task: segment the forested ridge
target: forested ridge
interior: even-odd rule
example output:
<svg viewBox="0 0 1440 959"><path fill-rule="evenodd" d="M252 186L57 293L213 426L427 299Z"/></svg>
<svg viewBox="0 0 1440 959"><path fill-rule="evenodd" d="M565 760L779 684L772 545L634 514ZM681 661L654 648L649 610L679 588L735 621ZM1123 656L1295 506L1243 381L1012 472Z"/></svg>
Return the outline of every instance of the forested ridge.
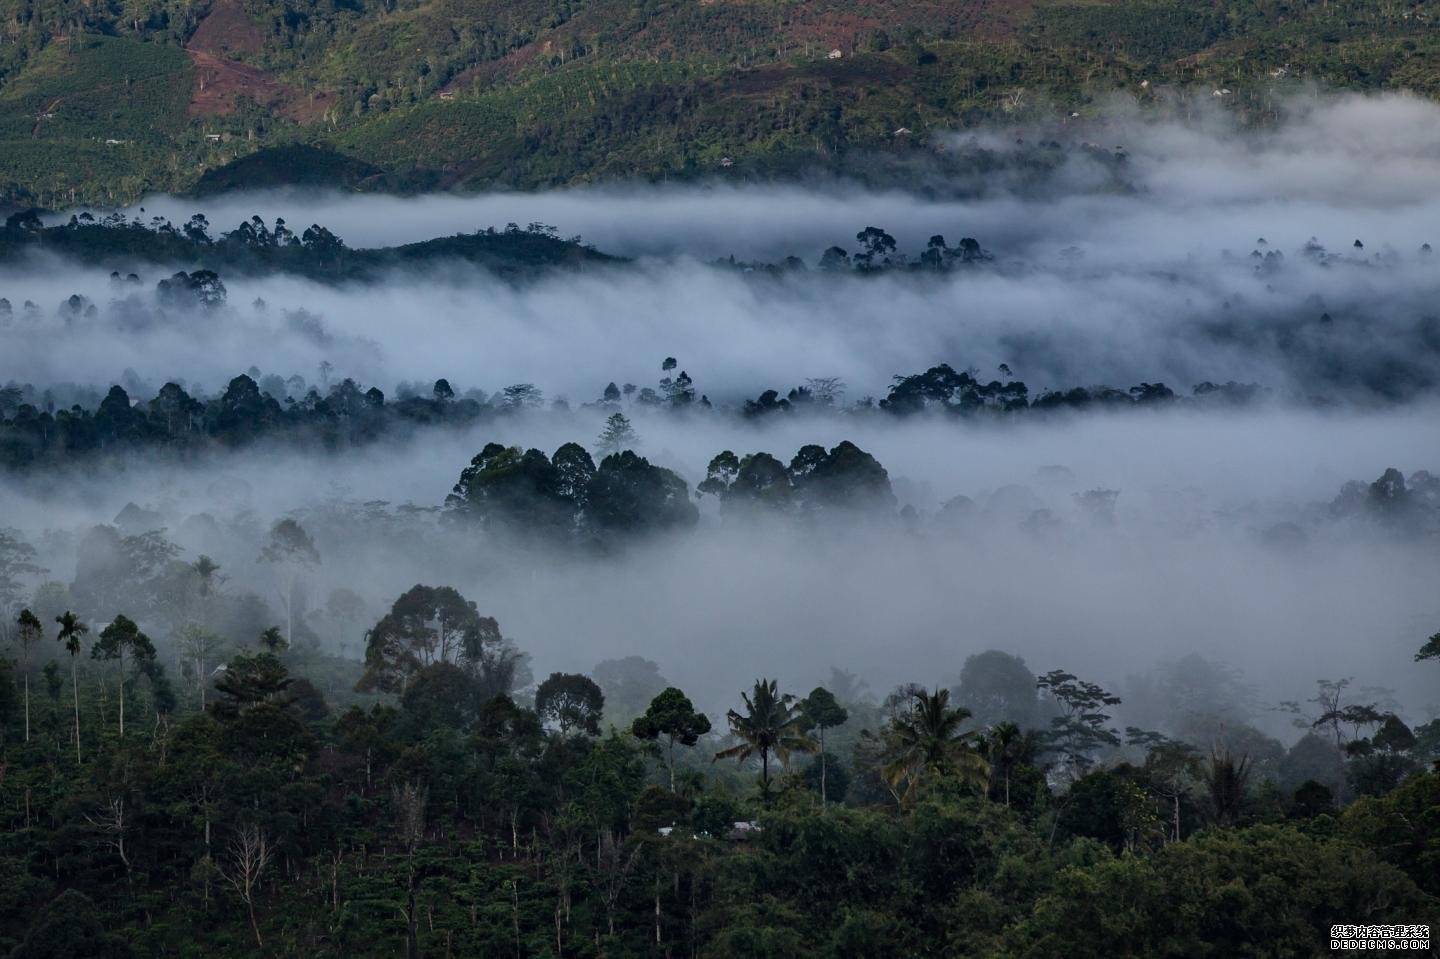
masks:
<svg viewBox="0 0 1440 959"><path fill-rule="evenodd" d="M822 170L885 178L922 164L947 164L943 134L989 122L1084 123L1105 118L1109 94L1120 92L1168 112L1187 113L1213 93L1248 124L1274 123L1286 94L1309 87L1435 93L1433 16L1424 3L1379 5L1359 0L1074 3L1067 0L983 0L958 6L928 3L622 4L607 0L507 3L465 0L300 4L278 0L152 0L130 5L10 0L0 8L0 191L15 206L128 202L150 191L209 190L288 183L379 190L531 188L619 179L787 177Z"/></svg>
<svg viewBox="0 0 1440 959"><path fill-rule="evenodd" d="M1276 956L1324 953L1333 922L1431 924L1439 921L1440 720L1417 718L1368 677L1322 676L1295 702L1268 701L1235 669L1200 654L1177 657L1111 686L1065 655L1031 663L1002 647L941 656L931 674L888 689L848 670L820 633L803 640L815 685L780 681L765 653L744 656L755 682L722 694L671 681L661 663L626 652L629 632L596 654L581 628L537 671L526 645L489 606L503 575L513 587L546 570L559 591L650 549L673 559L731 541L735 563L753 564L793 533L800 561L953 543L967 568L1002 540L1033 543L1038 558L1072 532L1116 530L1118 489L1077 488L1063 517L1017 486L917 511L880 460L852 441L779 448L757 431L750 447L716 450L698 483L635 450L647 425L689 418L874 417L886 422L1023 415L1024 391L940 367L898 379L881 405L840 413L833 382L815 380L778 402L709 410L674 357L654 387L608 386L593 404L604 429L546 451L490 441L445 476L448 497L399 505L333 494L272 520L255 511L235 465L251 456L274 489L292 482L266 443L295 440L294 450L403 437L416 424L483 429L576 421L521 383L493 397L458 394L445 379L393 401L341 380L323 395L307 383L243 374L201 401L173 382L142 404L114 386L93 413L37 410L31 390L7 389L6 450L35 454L15 481L48 486L50 475L133 481L159 508L129 503L107 523L26 534L0 522L0 821L0 946L16 957L197 955L836 956L1234 956L1263 942ZM1393 468L1250 534L1268 564L1381 541L1419 557L1440 535L1440 479ZM144 478L207 464L207 510L186 514ZM425 580L392 592L369 584L377 567L427 570ZM1118 393L1132 407L1192 402L1154 390ZM1436 669L1440 636L1417 640L1413 669ZM73 555L73 571L43 567ZM1276 739L1276 714L1294 730Z"/></svg>
<svg viewBox="0 0 1440 959"><path fill-rule="evenodd" d="M384 605L343 588L305 617L302 591L324 557L302 521L279 520L255 557L282 585L280 607L229 587L225 568L205 555L190 559L147 523L141 510L88 534L74 580L24 588L42 574L22 537L0 532L8 657L0 663L2 939L14 957L167 955L982 956L1234 955L1263 942L1277 956L1324 953L1332 922L1431 924L1440 918L1437 894L1440 723L1407 726L1381 692L1346 678L1320 680L1307 702L1259 704L1237 672L1196 655L1162 666L1121 694L1059 667L1039 672L1003 649L965 657L954 685L906 684L881 693L839 667L812 690L791 690L762 674L724 713L706 713L653 662L633 655L537 677L500 622L452 587L417 584ZM457 483L451 522L526 536L560 533L558 505L570 504L573 528L611 528L617 502L658 507L664 477L616 500L616 456L592 473L579 446L549 458L496 446L482 453ZM821 512L883 509L889 482L860 450L803 450L789 469L796 496ZM763 459L713 463L710 492L725 497L729 512L784 509L784 498L755 484ZM1246 721L1262 708L1289 712L1302 736L1288 748ZM1383 512L1407 495L1388 475L1356 496ZM1434 669L1440 635L1418 647L1415 668ZM668 524L630 523L625 537L654 535Z"/></svg>

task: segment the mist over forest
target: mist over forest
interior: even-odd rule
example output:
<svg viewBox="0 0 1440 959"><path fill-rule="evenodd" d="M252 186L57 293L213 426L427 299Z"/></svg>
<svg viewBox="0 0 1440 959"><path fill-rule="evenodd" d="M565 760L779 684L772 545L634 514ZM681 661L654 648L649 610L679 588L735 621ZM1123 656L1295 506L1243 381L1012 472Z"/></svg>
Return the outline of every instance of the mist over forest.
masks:
<svg viewBox="0 0 1440 959"><path fill-rule="evenodd" d="M519 885L469 934L471 954L647 955L654 935L703 955L822 955L740 944L732 930L784 926L776 916L703 920L685 898L729 886L656 865L669 890L633 878L617 843L677 830L699 843L730 827L803 831L822 753L851 784L848 815L942 809L952 788L1005 808L1021 857L1052 877L1246 825L1381 845L1367 816L1429 784L1440 752L1440 673L1418 652L1440 622L1440 233L1440 106L1408 95L1295 96L1273 128L1239 130L1218 110L1162 120L1119 108L1102 124L953 133L949 148L985 174L959 180L938 165L882 192L843 182L602 186L534 194L389 196L290 191L148 198L130 208L17 213L0 234L0 637L20 651L3 679L29 697L0 695L5 749L119 765L136 736L188 750L187 714L230 736L263 707L288 718L240 738L284 743L266 774L331 798L284 799L286 817L331 802L386 851L338 841L324 867L295 831L282 870L338 915L343 855L398 876L385 955L446 948L414 897L464 897L428 882L414 859L446 821L500 871L536 864L522 945ZM578 812L545 790L463 811L495 784L444 785L442 750L494 749L529 717L536 725L517 752L586 770L609 748L658 810ZM238 895L222 954L241 955L267 931L294 951L314 933L236 875L284 830L238 803L224 852L206 846L184 885ZM115 854L82 867L158 897L183 854L116 847L135 823L97 827ZM1057 955L1053 928L1016 901L994 910L977 955ZM1418 923L1435 911L1434 835L1419 854L1365 859ZM689 785L675 787L675 760L636 746L669 687L683 690L705 729L681 736ZM739 692L753 708L773 679L793 751L746 753ZM894 753L925 709L946 710L940 690L971 724L928 761ZM150 655L129 671L52 641L69 615ZM29 831L44 776L38 763L3 801ZM78 803L113 801L119 781L92 770ZM893 952L838 945L826 955L943 954L898 937ZM376 917L361 910L325 946L341 954ZM1012 763L995 731L1007 722L1035 736ZM136 954L180 954L155 930L129 940ZM570 923L570 882L604 891ZM1030 797L1012 813L1009 771L1024 769ZM129 704L132 729L113 731L115 698ZM1105 791L1136 788L1144 817ZM324 756L324 775L285 773ZM835 701L851 719L816 720ZM1338 894L1314 892L1318 916Z"/></svg>

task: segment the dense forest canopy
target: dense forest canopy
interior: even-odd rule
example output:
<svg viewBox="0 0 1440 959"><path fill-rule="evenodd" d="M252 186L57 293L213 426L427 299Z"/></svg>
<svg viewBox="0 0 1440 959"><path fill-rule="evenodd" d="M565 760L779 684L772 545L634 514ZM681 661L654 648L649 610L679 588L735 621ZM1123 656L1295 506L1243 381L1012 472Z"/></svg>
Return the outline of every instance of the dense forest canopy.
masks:
<svg viewBox="0 0 1440 959"><path fill-rule="evenodd" d="M541 678L502 623L454 587L416 584L390 598L337 586L321 601L338 517L285 518L262 530L207 534L222 551L251 536L269 596L249 591L253 571L184 550L135 505L84 536L73 581L55 580L22 534L0 530L0 587L12 655L0 671L6 890L0 930L15 956L185 954L201 942L207 954L418 955L445 951L512 955L996 955L1229 954L1261 939L1300 953L1324 951L1336 909L1382 923L1434 923L1436 911L1434 810L1440 791L1440 721L1407 722L1392 692L1349 678L1321 678L1305 698L1270 704L1237 669L1197 654L1157 664L1117 688L995 648L952 662L948 680L878 690L840 666L810 690L763 675L707 713L652 660L632 655L574 667ZM573 443L551 456L491 445L463 472L443 522L454 534L524 552L526 542L607 533L632 541L695 523L644 477L645 461L626 451L595 464ZM801 522L853 529L852 511L894 517L887 471L861 450L802 448L786 469L767 453L716 456L704 492L720 498L725 523ZM1359 511L1383 529L1435 539L1440 505L1434 481L1391 472L1342 492L1331 512ZM1416 645L1413 660L1430 670L1440 635ZM1268 714L1294 721L1280 739ZM618 487L606 471L635 473Z"/></svg>

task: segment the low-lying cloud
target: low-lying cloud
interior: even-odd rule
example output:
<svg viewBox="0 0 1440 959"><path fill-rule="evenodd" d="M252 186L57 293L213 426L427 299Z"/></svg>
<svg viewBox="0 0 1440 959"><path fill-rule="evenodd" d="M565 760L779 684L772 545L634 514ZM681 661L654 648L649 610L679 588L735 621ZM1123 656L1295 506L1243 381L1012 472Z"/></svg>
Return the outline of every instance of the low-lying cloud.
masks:
<svg viewBox="0 0 1440 959"><path fill-rule="evenodd" d="M955 135L948 149L987 152L1000 173L984 183L952 183L935 198L836 185L594 188L537 195L402 198L275 193L192 201L151 197L144 210L181 222L198 209L223 230L254 214L328 226L353 246L396 244L495 224L545 222L638 262L583 274L554 272L517 284L454 263L337 287L294 277L225 275L227 306L197 313L159 311L147 292L168 271L149 269L139 287L114 286L107 271L47 259L0 268L0 290L15 312L1 332L0 379L48 387L126 382L140 401L169 379L212 393L238 372L356 379L387 391L446 377L458 392L531 382L577 410L488 419L470 431L432 430L331 456L263 447L176 464L125 457L100 474L40 475L0 487L0 525L23 529L58 579L72 575L81 532L133 502L153 511L189 552L213 551L236 587L274 592L253 556L270 521L291 514L310 524L325 557L311 589L355 588L378 610L415 581L456 585L534 656L537 670L587 669L604 657L644 654L713 709L762 672L807 689L835 665L859 671L876 687L907 680L952 681L966 655L994 646L1023 654L1036 670L1062 666L1118 686L1129 672L1194 651L1241 666L1269 700L1299 697L1316 677L1350 675L1393 686L1418 720L1434 697L1407 669L1414 646L1440 622L1440 555L1433 542L1334 517L1325 508L1345 481L1439 466L1440 278L1422 243L1440 241L1440 106L1403 96L1291 100L1274 130L1240 133L1214 109L1159 123L1122 108L1064 129ZM973 421L832 413L747 420L726 410L680 416L632 408L644 455L698 483L715 452L768 450L785 462L802 445L851 439L880 459L920 524L816 531L727 527L708 506L697 531L596 559L525 550L395 505L439 506L464 464L491 439L551 451L570 439L593 445L604 412L579 408L611 382L653 386L672 355L719 406L816 377L842 377L848 401L883 396L893 377L945 362L989 376L1004 362L1032 389L1163 381L1182 393L1203 380L1261 382L1277 401L1238 411L1180 409ZM819 252L870 224L886 228L911 255L933 234L977 237L995 260L944 274L835 275L813 269ZM812 269L775 276L705 265L731 253L744 262L802 255ZM1118 490L1114 526L1093 523L1074 496L1092 489ZM1062 139L1042 180L1006 174L1050 138ZM974 500L974 518L949 527L935 517L958 494ZM384 500L386 521L357 519L360 503ZM56 310L73 293L95 304L94 312Z"/></svg>

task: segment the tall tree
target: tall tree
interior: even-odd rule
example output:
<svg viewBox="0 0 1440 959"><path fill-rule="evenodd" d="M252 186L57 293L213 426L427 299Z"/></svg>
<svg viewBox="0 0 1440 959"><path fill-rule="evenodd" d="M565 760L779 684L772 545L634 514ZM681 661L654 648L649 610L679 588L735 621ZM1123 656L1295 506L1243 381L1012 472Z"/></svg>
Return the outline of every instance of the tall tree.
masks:
<svg viewBox="0 0 1440 959"><path fill-rule="evenodd" d="M270 536L257 561L270 564L280 571L284 579L284 588L281 595L285 604L287 620L286 639L293 646L295 639L294 635L296 594L301 578L306 571L321 563L320 554L309 534L300 523L293 519L287 518L277 522L271 529Z"/></svg>
<svg viewBox="0 0 1440 959"><path fill-rule="evenodd" d="M1052 718L1047 740L1049 751L1059 754L1063 770L1076 779L1093 765L1096 752L1103 747L1119 745L1120 739L1116 731L1107 726L1111 716L1103 710L1121 702L1120 698L1109 693L1101 687L1062 670L1054 670L1037 678L1036 687L1049 693L1062 714Z"/></svg>
<svg viewBox="0 0 1440 959"><path fill-rule="evenodd" d="M672 794L676 791L674 748L677 743L687 746L695 745L699 737L709 732L712 726L707 716L696 711L690 699L678 688L668 687L653 699L644 715L637 718L632 725L632 732L639 739L656 742L663 736L666 741L666 762Z"/></svg>
<svg viewBox="0 0 1440 959"><path fill-rule="evenodd" d="M30 609L25 608L20 611L17 621L17 642L19 649L19 659L23 681L25 741L30 742L30 700L29 677L32 656L34 647L44 633L41 622Z"/></svg>
<svg viewBox="0 0 1440 959"><path fill-rule="evenodd" d="M1004 803L1008 807L1011 801L1011 777L1016 768L1033 763L1040 750L1040 738L1036 731L1022 729L1017 723L1006 720L991 726L983 739L983 751L991 766L992 794L994 790L994 779L997 774L1000 778L1000 789Z"/></svg>
<svg viewBox="0 0 1440 959"><path fill-rule="evenodd" d="M219 657L225 645L224 636L197 624L188 624L179 631L177 646L194 672L200 709L205 710L212 665Z"/></svg>
<svg viewBox="0 0 1440 959"><path fill-rule="evenodd" d="M597 439L597 448L602 457L628 449L634 449L639 443L639 438L630 421L625 415L619 412L614 412L607 418L605 427Z"/></svg>
<svg viewBox="0 0 1440 959"><path fill-rule="evenodd" d="M480 684L485 695L508 693L524 658L502 634L496 619L479 615L476 605L452 588L416 585L396 599L389 612L369 631L364 673L357 685L357 690L402 693L413 676L426 666L436 663L449 663L459 666Z"/></svg>
<svg viewBox="0 0 1440 959"><path fill-rule="evenodd" d="M758 754L762 765L762 792L768 794L770 785L769 766L772 753L786 770L793 752L811 753L819 746L804 733L806 720L793 694L779 694L777 681L762 678L755 681L752 693L742 695L746 713L728 710L727 719L731 734L741 740L739 744L718 752L714 759L736 758L742 764Z"/></svg>
<svg viewBox="0 0 1440 959"><path fill-rule="evenodd" d="M119 734L123 739L125 714L125 688L127 659L142 660L154 659L156 653L154 645L132 620L123 615L117 615L114 620L101 631L98 641L91 647L92 658L116 661L117 665L117 681L119 701Z"/></svg>
<svg viewBox="0 0 1440 959"><path fill-rule="evenodd" d="M830 691L823 687L817 687L801 703L802 712L809 726L818 730L818 750L821 767L820 786L822 805L827 802L826 788L827 784L827 756L824 739L826 729L843 725L849 718L848 711L841 705Z"/></svg>
<svg viewBox="0 0 1440 959"><path fill-rule="evenodd" d="M250 925L259 949L264 948L255 910L255 898L261 878L273 858L274 849L266 833L256 825L248 825L241 828L229 845L227 867L222 870L222 876L236 891L246 906Z"/></svg>
<svg viewBox="0 0 1440 959"><path fill-rule="evenodd" d="M89 627L72 612L68 610L55 618L60 627L57 638L64 648L72 656L72 685L74 700L74 739L78 764L81 760L80 721L78 687L78 677L77 658L83 647L83 638L89 631Z"/></svg>
<svg viewBox="0 0 1440 959"><path fill-rule="evenodd" d="M600 718L603 713L604 697L598 685L586 675L554 672L537 689L535 699L536 712L544 719L555 722L563 738L573 728L592 735L598 735Z"/></svg>

